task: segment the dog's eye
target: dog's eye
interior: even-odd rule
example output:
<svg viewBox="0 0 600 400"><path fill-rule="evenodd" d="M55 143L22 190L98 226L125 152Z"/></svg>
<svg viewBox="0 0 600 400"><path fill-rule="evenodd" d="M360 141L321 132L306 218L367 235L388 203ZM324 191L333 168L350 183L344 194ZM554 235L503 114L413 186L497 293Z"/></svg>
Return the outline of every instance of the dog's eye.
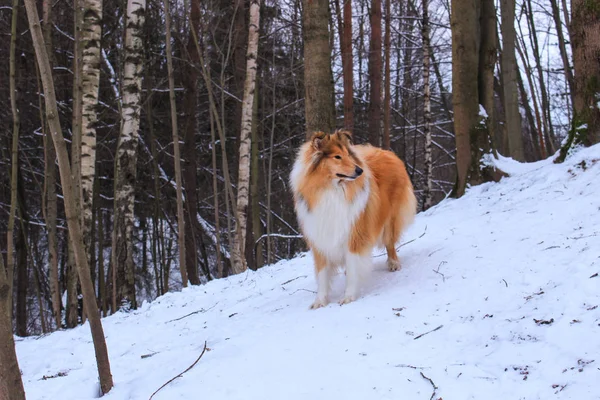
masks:
<svg viewBox="0 0 600 400"><path fill-rule="evenodd" d="M340 159L341 161L342 157L340 155L336 155L335 157L336 159Z"/></svg>

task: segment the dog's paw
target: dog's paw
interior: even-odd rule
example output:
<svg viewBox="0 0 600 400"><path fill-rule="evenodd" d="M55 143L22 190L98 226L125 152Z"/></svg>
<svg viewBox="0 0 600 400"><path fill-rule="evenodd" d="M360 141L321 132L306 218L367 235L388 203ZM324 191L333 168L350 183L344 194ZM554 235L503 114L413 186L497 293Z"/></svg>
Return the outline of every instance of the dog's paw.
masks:
<svg viewBox="0 0 600 400"><path fill-rule="evenodd" d="M312 304L310 307L311 310L313 310L324 307L328 304L327 300L321 299L316 299Z"/></svg>
<svg viewBox="0 0 600 400"><path fill-rule="evenodd" d="M356 299L355 296L347 295L343 298L343 299L339 301L339 304L340 306L351 303L352 302Z"/></svg>
<svg viewBox="0 0 600 400"><path fill-rule="evenodd" d="M401 269L401 265L399 260L394 260L388 259L387 262L388 269L392 272L397 271Z"/></svg>

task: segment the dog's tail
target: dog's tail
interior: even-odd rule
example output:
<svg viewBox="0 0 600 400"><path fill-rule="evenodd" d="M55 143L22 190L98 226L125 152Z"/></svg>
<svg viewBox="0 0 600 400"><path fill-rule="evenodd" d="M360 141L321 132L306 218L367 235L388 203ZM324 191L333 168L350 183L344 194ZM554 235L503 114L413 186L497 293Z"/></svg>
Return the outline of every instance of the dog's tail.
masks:
<svg viewBox="0 0 600 400"><path fill-rule="evenodd" d="M417 210L417 200L413 190L412 184L410 187L407 187L403 194L404 198L402 200L402 206L400 209L400 219L402 222L403 231L404 230L413 223Z"/></svg>

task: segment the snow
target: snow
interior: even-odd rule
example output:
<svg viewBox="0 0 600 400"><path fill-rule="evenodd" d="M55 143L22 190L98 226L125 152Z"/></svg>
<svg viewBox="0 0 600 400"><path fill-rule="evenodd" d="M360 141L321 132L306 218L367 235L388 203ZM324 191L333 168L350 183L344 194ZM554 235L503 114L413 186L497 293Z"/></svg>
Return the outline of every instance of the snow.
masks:
<svg viewBox="0 0 600 400"><path fill-rule="evenodd" d="M510 175L499 182L472 187L462 199L448 199L417 217L398 252L404 266L400 272L387 272L383 250L374 254L375 268L358 301L340 307L335 301L342 297L343 273L335 278L331 305L315 311L308 310L316 290L309 253L265 268L163 296L133 312L119 314L103 319L115 385L105 399L146 399L163 384L186 369L198 358L206 341L209 349L194 367L160 391L153 399L440 399L598 399L600 371L600 201L600 145L574 153L563 165L554 165L551 159L525 165L503 158L495 162ZM88 325L71 330L17 341L17 350L28 399L92 399L98 395L98 378ZM428 378L438 387L432 398L433 388Z"/></svg>

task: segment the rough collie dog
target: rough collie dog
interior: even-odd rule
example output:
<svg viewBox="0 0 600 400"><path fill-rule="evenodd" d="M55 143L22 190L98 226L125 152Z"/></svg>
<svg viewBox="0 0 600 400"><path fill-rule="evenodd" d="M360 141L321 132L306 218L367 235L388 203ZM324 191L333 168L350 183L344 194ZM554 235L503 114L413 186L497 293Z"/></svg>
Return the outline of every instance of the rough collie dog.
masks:
<svg viewBox="0 0 600 400"><path fill-rule="evenodd" d="M395 248L402 232L414 219L417 204L412 185L403 163L394 153L367 145L353 145L351 134L346 131L337 131L332 134L317 132L299 149L290 178L298 220L305 239L313 253L318 291L311 310L327 305L330 281L337 268L345 268L346 278L345 294L340 304L352 302L358 296L361 282L370 269L373 248L377 245L385 246L388 258L387 265L390 271L396 271L401 267Z"/></svg>

